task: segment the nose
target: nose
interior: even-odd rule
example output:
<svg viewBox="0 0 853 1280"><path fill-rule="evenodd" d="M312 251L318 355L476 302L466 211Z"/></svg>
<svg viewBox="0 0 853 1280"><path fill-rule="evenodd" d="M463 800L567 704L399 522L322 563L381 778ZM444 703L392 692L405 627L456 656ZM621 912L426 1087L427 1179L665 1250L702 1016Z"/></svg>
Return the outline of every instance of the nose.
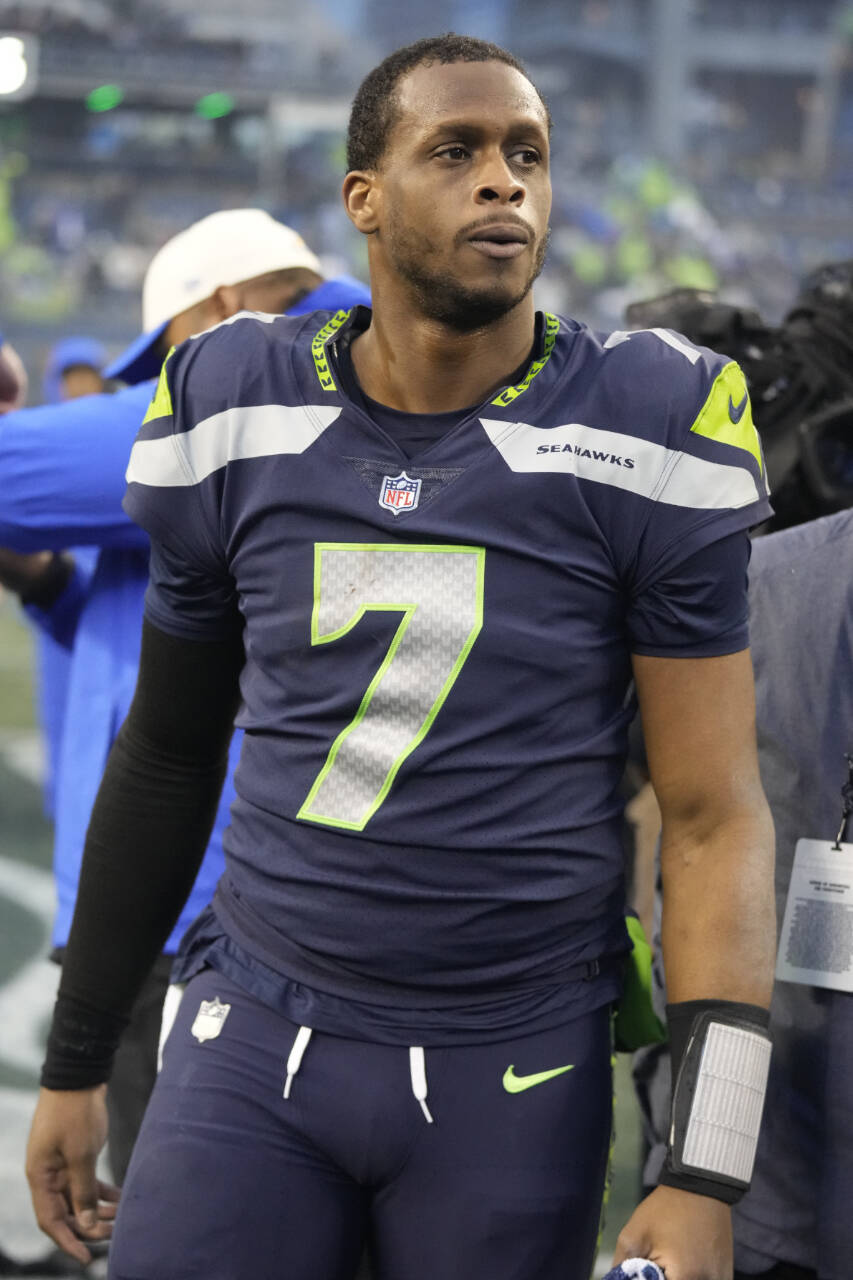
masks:
<svg viewBox="0 0 853 1280"><path fill-rule="evenodd" d="M514 207L520 206L525 199L526 191L524 184L519 181L501 151L490 152L484 157L477 174L477 181L474 194L475 202L486 204L508 204Z"/></svg>

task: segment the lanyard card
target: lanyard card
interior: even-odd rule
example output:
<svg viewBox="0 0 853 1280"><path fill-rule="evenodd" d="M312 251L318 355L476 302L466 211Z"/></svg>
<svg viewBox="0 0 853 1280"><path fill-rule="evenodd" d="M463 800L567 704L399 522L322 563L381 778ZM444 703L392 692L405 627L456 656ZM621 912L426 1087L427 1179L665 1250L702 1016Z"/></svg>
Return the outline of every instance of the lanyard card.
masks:
<svg viewBox="0 0 853 1280"><path fill-rule="evenodd" d="M780 980L853 992L853 844L844 843L835 849L831 841L801 839L797 842L782 928L775 976Z"/></svg>

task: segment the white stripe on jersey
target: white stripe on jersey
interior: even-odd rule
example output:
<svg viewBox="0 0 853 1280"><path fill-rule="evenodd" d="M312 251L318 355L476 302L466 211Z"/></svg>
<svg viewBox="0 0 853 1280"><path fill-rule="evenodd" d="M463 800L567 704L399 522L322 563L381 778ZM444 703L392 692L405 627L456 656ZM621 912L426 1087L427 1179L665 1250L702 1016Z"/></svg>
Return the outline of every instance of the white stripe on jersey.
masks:
<svg viewBox="0 0 853 1280"><path fill-rule="evenodd" d="M272 404L231 408L202 421L188 431L150 440L137 440L133 447L126 475L126 481L160 487L193 486L232 461L267 456L304 453L340 414L340 408L326 405L285 406Z"/></svg>
<svg viewBox="0 0 853 1280"><path fill-rule="evenodd" d="M694 346L680 335L667 329L656 327L656 328L626 331L615 331L611 333L603 345L606 350L612 349L627 341L636 334L649 332L653 334L666 344L686 357L691 364L695 365L701 357L702 353Z"/></svg>
<svg viewBox="0 0 853 1280"><path fill-rule="evenodd" d="M747 468L707 461L640 438L574 423L547 429L525 424L480 418L481 422L492 443L512 470L518 473L562 473L620 488L654 500L677 506L698 509L736 509L757 501L760 496L755 479Z"/></svg>

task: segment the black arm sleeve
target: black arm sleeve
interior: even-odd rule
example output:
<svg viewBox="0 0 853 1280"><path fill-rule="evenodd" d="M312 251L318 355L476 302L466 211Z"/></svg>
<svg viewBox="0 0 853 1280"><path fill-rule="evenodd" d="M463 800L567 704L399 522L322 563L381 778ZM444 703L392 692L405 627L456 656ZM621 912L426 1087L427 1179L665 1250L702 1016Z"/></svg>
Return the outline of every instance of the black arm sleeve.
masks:
<svg viewBox="0 0 853 1280"><path fill-rule="evenodd" d="M146 621L143 631L139 676L132 706L111 751L87 831L79 891L42 1073L42 1085L54 1089L86 1088L108 1079L115 1050L136 996L178 917L198 871L215 818L239 696L238 681L244 659L241 634L211 642L176 639Z"/></svg>

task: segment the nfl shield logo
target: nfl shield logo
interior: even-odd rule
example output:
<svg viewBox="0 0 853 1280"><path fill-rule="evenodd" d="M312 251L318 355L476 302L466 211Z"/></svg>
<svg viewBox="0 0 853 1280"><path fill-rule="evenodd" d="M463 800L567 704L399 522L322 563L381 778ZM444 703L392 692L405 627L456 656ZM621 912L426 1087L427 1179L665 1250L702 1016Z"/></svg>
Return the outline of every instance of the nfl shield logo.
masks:
<svg viewBox="0 0 853 1280"><path fill-rule="evenodd" d="M230 1004L221 1003L217 995L213 1001L202 1001L197 1014L191 1028L192 1035L202 1044L206 1039L218 1038L231 1007Z"/></svg>
<svg viewBox="0 0 853 1280"><path fill-rule="evenodd" d="M379 499L379 505L397 515L404 511L415 509L418 505L422 481L418 479L411 479L403 470L397 477L384 476Z"/></svg>

